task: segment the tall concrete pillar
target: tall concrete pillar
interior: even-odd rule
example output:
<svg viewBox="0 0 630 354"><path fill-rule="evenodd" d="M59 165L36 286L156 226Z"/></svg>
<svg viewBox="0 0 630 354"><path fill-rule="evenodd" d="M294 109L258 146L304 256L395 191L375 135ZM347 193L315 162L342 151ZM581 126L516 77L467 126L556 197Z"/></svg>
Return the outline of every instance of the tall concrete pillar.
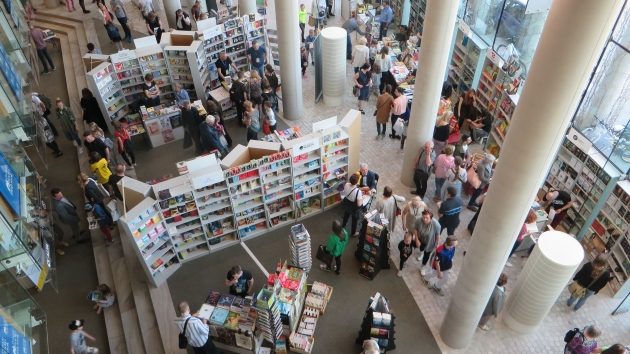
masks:
<svg viewBox="0 0 630 354"><path fill-rule="evenodd" d="M509 130L502 148L500 161L497 167L474 232L472 240L457 280L440 332L441 337L446 344L457 349L465 348L474 334L479 320L508 256L520 228L538 189L541 185L560 145L593 69L602 51L623 4L623 0L590 1L555 0L552 4L525 85L511 121Z"/></svg>
<svg viewBox="0 0 630 354"><path fill-rule="evenodd" d="M238 3L238 8L239 16L243 16L248 15L251 13L257 13L256 0L239 0ZM279 2L285 2L283 1L276 1ZM298 15L296 15L292 17L296 17ZM294 13L297 13L297 9L296 12Z"/></svg>
<svg viewBox="0 0 630 354"><path fill-rule="evenodd" d="M301 40L297 12L298 14L299 5L297 1L275 1L276 19L280 65L283 111L282 115L285 119L294 120L301 119L303 114L302 80L301 75L300 44Z"/></svg>
<svg viewBox="0 0 630 354"><path fill-rule="evenodd" d="M548 231L541 235L535 248L518 278L518 282L510 294L504 310L504 322L512 329L518 332L527 333L535 329L544 319L583 260L584 256L584 251L579 241L567 234L559 231Z"/></svg>
<svg viewBox="0 0 630 354"><path fill-rule="evenodd" d="M431 140L436 120L441 90L448 61L449 52L452 45L453 33L459 4L459 0L428 0L423 31L423 39L419 58L414 91L414 96L404 150L401 181L408 186L413 186L413 173L420 150L426 141Z"/></svg>
<svg viewBox="0 0 630 354"><path fill-rule="evenodd" d="M164 0L163 2L164 6L164 10L166 14L166 18L168 22L169 27L174 29L178 28L176 26L176 18L175 13L177 10L182 8L181 5L181 1L179 0ZM187 13L190 10L186 10Z"/></svg>

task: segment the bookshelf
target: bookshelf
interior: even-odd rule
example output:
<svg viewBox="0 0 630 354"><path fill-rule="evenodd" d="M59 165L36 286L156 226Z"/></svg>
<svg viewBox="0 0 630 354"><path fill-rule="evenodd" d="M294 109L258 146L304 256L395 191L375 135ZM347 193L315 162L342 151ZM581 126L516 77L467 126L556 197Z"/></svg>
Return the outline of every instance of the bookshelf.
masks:
<svg viewBox="0 0 630 354"><path fill-rule="evenodd" d="M257 314L256 326L261 332L265 340L275 345L276 341L282 336L282 325L280 317L280 312L278 308L278 304L277 297L273 289L261 289L254 297L253 301Z"/></svg>
<svg viewBox="0 0 630 354"><path fill-rule="evenodd" d="M126 106L124 102L125 98L123 92L117 79L113 64L108 62L103 62L87 73L87 80L88 86L96 98L102 113L106 117L112 120L116 120L126 113Z"/></svg>
<svg viewBox="0 0 630 354"><path fill-rule="evenodd" d="M323 205L325 209L332 207L340 203L342 199L340 193L344 186L348 177L349 163L349 136L341 129L336 127L327 132L322 132L322 170L323 192Z"/></svg>
<svg viewBox="0 0 630 354"><path fill-rule="evenodd" d="M282 145L291 152L293 169L293 192L297 216L303 217L315 212L321 211L322 183L321 148L321 136L317 133L287 141Z"/></svg>
<svg viewBox="0 0 630 354"><path fill-rule="evenodd" d="M457 31L455 33L454 45L451 56L448 73L448 77L454 85L453 85L455 93L459 96L468 90L477 87L484 67L485 59L488 48L484 41L471 31L467 29L469 27L460 19Z"/></svg>
<svg viewBox="0 0 630 354"><path fill-rule="evenodd" d="M202 226L196 201L193 195L192 186L187 176L179 176L153 185L153 190L158 199L158 203L168 232L171 236L175 250L180 261L186 261L207 254L209 250L208 244L204 236L205 234Z"/></svg>
<svg viewBox="0 0 630 354"><path fill-rule="evenodd" d="M253 160L249 162L225 171L225 176L232 201L233 207L238 233L241 238L244 238L262 233L267 229L267 223L265 207L263 200L263 195L262 184L258 168L258 160Z"/></svg>
<svg viewBox="0 0 630 354"><path fill-rule="evenodd" d="M409 28L412 28L416 33L418 32L423 33L423 26L426 8L426 0L420 0L418 1L411 1L410 7L409 18Z"/></svg>
<svg viewBox="0 0 630 354"><path fill-rule="evenodd" d="M197 40L192 42L187 52L189 62L191 71L193 73L192 77L194 86L196 92L195 97L203 101L204 105L206 102L206 93L210 78L210 72L208 59L205 54L205 49L202 41Z"/></svg>
<svg viewBox="0 0 630 354"><path fill-rule="evenodd" d="M294 204L292 198L293 194L292 185L292 172L291 156L289 151L282 151L262 158L259 165L260 177L263 184L263 196L267 218L270 227L280 226L292 221Z"/></svg>
<svg viewBox="0 0 630 354"><path fill-rule="evenodd" d="M150 73L153 75L155 83L160 89L160 99L172 100L173 89L167 59L161 46L156 45L136 49L135 53L139 62L141 70L143 76Z"/></svg>
<svg viewBox="0 0 630 354"><path fill-rule="evenodd" d="M610 255L608 260L615 277L609 284L616 298L621 298L630 292L630 283L628 280L630 273L630 234L628 225L630 224L630 180L624 180L617 183L612 193L608 198L599 213L596 220L592 225L591 230L595 231L596 236L605 241L606 248Z"/></svg>
<svg viewBox="0 0 630 354"><path fill-rule="evenodd" d="M198 170L190 172L189 175L193 188L193 192L203 227L205 236L210 248L211 252L230 246L238 242L238 236L236 231L228 187L223 172L218 164L205 166Z"/></svg>
<svg viewBox="0 0 630 354"><path fill-rule="evenodd" d="M359 274L371 280L374 279L381 269L388 269L389 265L388 261L389 257L389 234L387 226L386 219L381 217L374 209L366 214L362 223L359 240L357 247L356 255L359 259L361 263Z"/></svg>
<svg viewBox="0 0 630 354"><path fill-rule="evenodd" d="M224 31L224 47L227 54L231 58L238 70L243 70L248 71L249 67L246 52L246 36L244 28L244 20L247 16L242 17L238 17L227 20L223 23Z"/></svg>
<svg viewBox="0 0 630 354"><path fill-rule="evenodd" d="M247 21L244 21L244 26L247 38L247 48L251 47L253 41L257 41L261 44L265 45L266 32L265 19L261 16L259 14L255 14L255 20L251 22Z"/></svg>
<svg viewBox="0 0 630 354"><path fill-rule="evenodd" d="M395 322L395 317L391 312L388 300L379 293L376 293L370 300L364 316L359 334L356 340L356 344L362 344L364 340L371 339L375 339L378 343L381 353L386 353L387 351L396 349L395 342Z"/></svg>
<svg viewBox="0 0 630 354"><path fill-rule="evenodd" d="M158 286L165 282L167 278L177 270L181 264L176 252L175 247L170 237L158 202L151 198L146 198L139 203L120 218L123 231L132 240L133 248L141 263L148 279L154 286Z"/></svg>
<svg viewBox="0 0 630 354"><path fill-rule="evenodd" d="M209 28L203 31L202 34L204 51L204 55L206 59L208 68L208 76L201 84L205 91L219 87L220 83L217 69L215 63L218 59L220 54L225 48L222 27L218 25Z"/></svg>
<svg viewBox="0 0 630 354"><path fill-rule="evenodd" d="M197 99L198 97L193 79L197 74L201 75L199 71L192 72L191 70L192 62L197 62L196 51L199 47L199 43L194 42L189 46L168 46L164 47L164 51L171 79L172 85L179 83L188 92L191 102ZM192 50L192 59L191 61L188 54Z"/></svg>

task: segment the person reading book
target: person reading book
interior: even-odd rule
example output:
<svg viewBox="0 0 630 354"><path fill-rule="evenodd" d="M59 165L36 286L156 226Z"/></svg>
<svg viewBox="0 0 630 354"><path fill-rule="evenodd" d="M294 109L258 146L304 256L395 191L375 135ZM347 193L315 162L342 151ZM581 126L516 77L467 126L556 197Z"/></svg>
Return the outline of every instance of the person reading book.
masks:
<svg viewBox="0 0 630 354"><path fill-rule="evenodd" d="M96 304L92 307L96 312L96 314L100 314L103 309L111 307L114 303L116 299L115 295L108 285L104 284L99 284L96 290L90 292L89 298Z"/></svg>
<svg viewBox="0 0 630 354"><path fill-rule="evenodd" d="M209 328L207 324L207 320L197 317L197 314L191 315L189 304L184 301L179 304L179 307L180 316L175 321L180 333L186 337L187 347L191 347L195 354L218 354L217 348L216 348L210 335Z"/></svg>
<svg viewBox="0 0 630 354"><path fill-rule="evenodd" d="M229 288L229 293L232 295L244 297L249 295L250 291L253 287L254 280L252 275L249 271L242 269L239 265L235 265L228 271L227 276L225 283Z"/></svg>

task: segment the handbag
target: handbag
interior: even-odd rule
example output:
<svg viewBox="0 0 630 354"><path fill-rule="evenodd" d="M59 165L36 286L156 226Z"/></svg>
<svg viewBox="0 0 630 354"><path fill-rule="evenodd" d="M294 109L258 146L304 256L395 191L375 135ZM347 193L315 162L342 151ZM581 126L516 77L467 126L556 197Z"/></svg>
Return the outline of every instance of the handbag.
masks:
<svg viewBox="0 0 630 354"><path fill-rule="evenodd" d="M583 297L586 292L586 288L581 286L577 281L574 281L569 284L569 291L573 297L579 298Z"/></svg>
<svg viewBox="0 0 630 354"><path fill-rule="evenodd" d="M393 127L393 129L397 132L402 132L404 129L404 120L401 118L397 118L397 119Z"/></svg>
<svg viewBox="0 0 630 354"><path fill-rule="evenodd" d="M354 85L356 86L353 86L353 89L352 93L354 97L358 97L359 95L359 90L358 86Z"/></svg>
<svg viewBox="0 0 630 354"><path fill-rule="evenodd" d="M316 255L316 258L321 261L329 265L332 261L333 256L329 253L328 253L324 245L319 245Z"/></svg>
<svg viewBox="0 0 630 354"><path fill-rule="evenodd" d="M309 16L309 18L308 22L310 27L314 27L316 23L316 21L314 17L313 16Z"/></svg>
<svg viewBox="0 0 630 354"><path fill-rule="evenodd" d="M397 206L397 201L394 196L395 208L395 216L399 216L403 213L402 212L398 205Z"/></svg>
<svg viewBox="0 0 630 354"><path fill-rule="evenodd" d="M187 325L188 322L192 316L185 321L185 324L182 333L179 333L179 341L178 345L180 349L186 349L188 345L188 340L185 334L186 333Z"/></svg>
<svg viewBox="0 0 630 354"><path fill-rule="evenodd" d="M474 167L470 167L467 171L467 183L469 183L473 188L477 189L481 186L481 182L477 173Z"/></svg>

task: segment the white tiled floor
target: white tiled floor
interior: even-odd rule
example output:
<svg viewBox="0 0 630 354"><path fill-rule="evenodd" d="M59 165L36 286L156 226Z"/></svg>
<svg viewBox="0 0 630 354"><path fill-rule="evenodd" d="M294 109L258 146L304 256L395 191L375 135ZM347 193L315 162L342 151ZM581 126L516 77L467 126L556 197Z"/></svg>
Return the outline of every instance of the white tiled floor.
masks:
<svg viewBox="0 0 630 354"><path fill-rule="evenodd" d="M403 277L444 353L560 353L564 345L563 338L566 331L571 328L594 324L600 327L603 333L599 340L602 345L609 345L618 342L630 344L630 314L609 315L622 299L613 299L607 287L600 294L591 298L580 311L574 312L564 304L568 295L567 291L559 298L546 319L534 332L525 335L519 334L509 329L501 322L501 318L490 320L489 325L493 328L488 332L478 330L468 348L461 350L452 350L439 340L439 328L463 259L463 251L467 249L472 239L465 226L474 213L465 209L462 213L462 221L456 235L460 241L455 259L454 272L449 281L445 296L441 297L426 288L420 281L418 262L414 259L408 261ZM381 177L379 188L390 185L395 193L407 197L411 197L410 188L402 184L400 177L402 151L398 140L376 140L375 120L372 115L376 96L371 96L362 124L362 137L361 159L369 164L370 168L378 172ZM347 71L348 80L343 104L338 107L327 107L322 103L314 104L314 67L308 67L307 77L303 82L303 93L305 108L304 118L294 121L286 121L290 125L299 125L304 132L310 132L312 123L335 115L342 117L350 108L356 108L356 100L351 94L352 68L348 64ZM507 286L508 296L526 260L516 256L511 259L514 266L504 270L508 275L510 280ZM401 230L395 230L391 243L394 250L401 237ZM393 264L398 264L398 252L392 251ZM432 195L434 186L431 178L427 195ZM395 270L381 274L380 276L395 276ZM435 205L431 200L425 201L435 210Z"/></svg>

